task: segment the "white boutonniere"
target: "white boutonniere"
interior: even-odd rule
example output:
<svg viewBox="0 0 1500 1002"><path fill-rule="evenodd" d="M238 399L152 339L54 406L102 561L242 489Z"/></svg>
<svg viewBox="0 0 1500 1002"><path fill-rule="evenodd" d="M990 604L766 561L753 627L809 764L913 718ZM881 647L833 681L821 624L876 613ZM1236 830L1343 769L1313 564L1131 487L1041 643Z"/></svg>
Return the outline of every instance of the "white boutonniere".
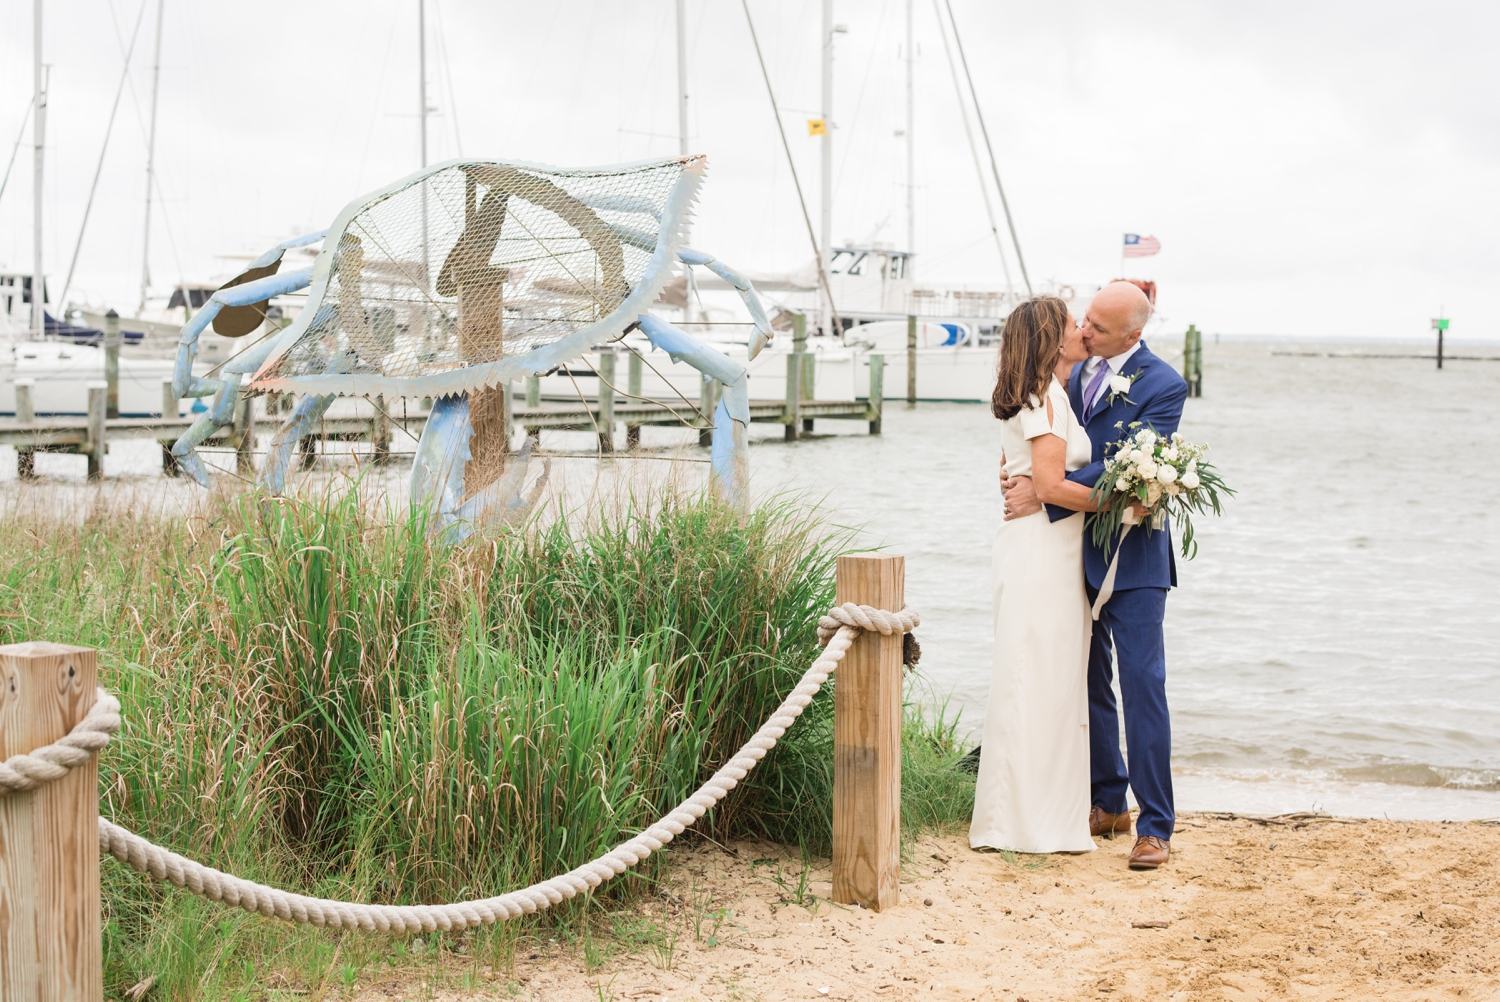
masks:
<svg viewBox="0 0 1500 1002"><path fill-rule="evenodd" d="M1127 403L1133 404L1128 395L1134 381L1139 375L1139 371L1131 375L1117 374L1111 374L1108 380L1109 395L1107 401L1108 405L1113 405L1117 399L1122 399Z"/></svg>

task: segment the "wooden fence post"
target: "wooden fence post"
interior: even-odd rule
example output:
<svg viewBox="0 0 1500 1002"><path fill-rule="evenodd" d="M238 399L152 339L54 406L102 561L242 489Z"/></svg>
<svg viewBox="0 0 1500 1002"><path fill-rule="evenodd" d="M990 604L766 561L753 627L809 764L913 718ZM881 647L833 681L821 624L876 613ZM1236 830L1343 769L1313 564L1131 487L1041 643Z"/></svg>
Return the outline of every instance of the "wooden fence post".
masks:
<svg viewBox="0 0 1500 1002"><path fill-rule="evenodd" d="M837 671L835 687L835 779L833 825L833 900L839 903L858 903L878 911L899 903L900 804L903 636L863 632L854 642ZM894 612L904 608L904 557L875 554L857 554L838 557L836 602L852 602Z"/></svg>
<svg viewBox="0 0 1500 1002"><path fill-rule="evenodd" d="M103 998L97 758L39 789L0 797L0 999L33 1002L90 1002ZM0 647L0 759L37 749L66 735L90 710L95 700L96 662L92 649L35 642Z"/></svg>

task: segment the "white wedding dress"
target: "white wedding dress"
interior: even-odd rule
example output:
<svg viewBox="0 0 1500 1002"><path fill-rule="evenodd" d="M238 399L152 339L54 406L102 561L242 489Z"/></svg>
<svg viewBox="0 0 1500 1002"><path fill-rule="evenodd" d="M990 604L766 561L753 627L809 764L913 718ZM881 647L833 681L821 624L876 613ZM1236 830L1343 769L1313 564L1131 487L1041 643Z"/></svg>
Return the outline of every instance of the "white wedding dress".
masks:
<svg viewBox="0 0 1500 1002"><path fill-rule="evenodd" d="M1087 687L1087 655L1092 623L1084 588L1081 546L1085 517L1081 512L1052 523L1045 510L1000 524L993 550L995 644L993 669L970 836L971 846L1035 853L1091 851L1095 846L1088 829L1090 782ZM1049 433L1066 440L1066 470L1079 470L1091 460L1091 442L1071 410L1064 387L1054 378L1047 391L1053 414L1050 420L1042 400L1001 424L1007 472L1012 476L1032 474L1032 439Z"/></svg>

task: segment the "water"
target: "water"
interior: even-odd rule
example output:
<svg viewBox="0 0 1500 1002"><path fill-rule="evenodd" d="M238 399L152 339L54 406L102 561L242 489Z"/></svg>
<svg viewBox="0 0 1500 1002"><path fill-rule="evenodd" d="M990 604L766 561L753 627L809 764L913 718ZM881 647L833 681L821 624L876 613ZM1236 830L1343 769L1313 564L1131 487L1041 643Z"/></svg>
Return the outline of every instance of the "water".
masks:
<svg viewBox="0 0 1500 1002"><path fill-rule="evenodd" d="M1456 819L1500 816L1500 516L1500 466L1484 461L1500 434L1500 362L1452 362L1442 373L1420 359L1284 356L1273 351L1413 351L1402 347L1227 341L1205 346L1205 396L1187 402L1182 431L1212 446L1214 460L1239 493L1223 519L1200 521L1198 559L1182 562L1167 612L1168 692L1174 726L1174 772L1180 808L1270 812L1319 808L1346 815ZM840 436L753 451L758 477L826 488L829 504L907 561L908 601L923 612L923 668L975 730L983 724L992 650L989 563L998 509L998 425L980 405L891 405L881 439Z"/></svg>
<svg viewBox="0 0 1500 1002"><path fill-rule="evenodd" d="M1343 815L1460 819L1500 816L1500 516L1500 465L1485 461L1500 435L1500 362L1456 361L1440 373L1420 358L1293 357L1277 351L1415 351L1397 346L1232 340L1205 346L1205 397L1187 402L1182 431L1212 446L1215 461L1239 493L1224 518L1199 522L1200 555L1179 563L1179 582L1167 605L1168 691L1174 726L1174 771L1179 807L1259 813L1319 808ZM752 470L759 491L783 486L812 491L846 524L864 526L865 540L906 556L908 600L923 613L923 667L937 697L947 697L968 730L982 728L992 656L990 550L999 516L998 425L982 405L888 404L883 437L866 436L862 423L819 421L816 439L752 448ZM107 489L163 495L186 507L198 488L159 477L156 444L119 442L106 459ZM593 460L559 460L553 476L582 497L594 480ZM38 455L38 473L82 483L81 457ZM548 435L547 449L591 448L588 435ZM0 448L0 490L15 489L13 452ZM682 439L682 433L646 428L646 444ZM406 468L398 464L385 478L392 491L403 492ZM780 436L780 426L756 426L755 437ZM701 477L703 464L678 467Z"/></svg>

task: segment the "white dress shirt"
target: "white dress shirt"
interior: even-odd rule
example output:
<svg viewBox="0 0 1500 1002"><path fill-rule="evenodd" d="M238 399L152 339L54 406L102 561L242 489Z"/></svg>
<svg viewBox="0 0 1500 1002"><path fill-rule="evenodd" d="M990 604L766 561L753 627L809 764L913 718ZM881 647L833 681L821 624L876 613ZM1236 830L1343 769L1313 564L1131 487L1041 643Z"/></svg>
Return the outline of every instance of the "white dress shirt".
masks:
<svg viewBox="0 0 1500 1002"><path fill-rule="evenodd" d="M1082 392L1086 392L1092 381L1099 371L1100 366L1106 364L1110 367L1111 374L1118 374L1124 365L1142 346L1142 340L1138 339L1131 347L1124 352L1106 359L1099 356L1092 356L1085 360L1080 387ZM1109 383L1107 379L1101 382L1094 397L1095 402L1108 391ZM1084 405L1086 412L1092 402L1085 399Z"/></svg>

